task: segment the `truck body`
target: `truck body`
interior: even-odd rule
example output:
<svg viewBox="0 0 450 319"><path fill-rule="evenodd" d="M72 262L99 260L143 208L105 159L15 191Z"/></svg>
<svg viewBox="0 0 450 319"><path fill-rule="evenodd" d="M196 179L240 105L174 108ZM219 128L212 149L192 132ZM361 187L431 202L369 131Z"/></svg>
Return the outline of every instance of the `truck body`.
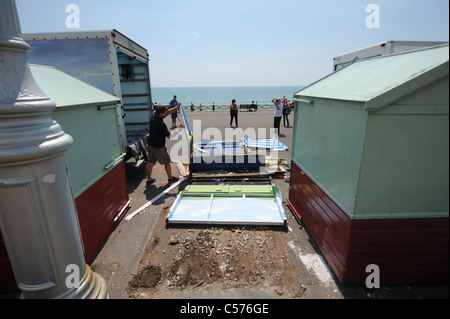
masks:
<svg viewBox="0 0 450 319"><path fill-rule="evenodd" d="M117 31L113 30L80 32L23 34L23 37L31 47L28 56L29 63L52 66L76 78L119 98L122 102L116 109L118 120L118 128L121 138L122 150L127 153L127 132L140 131L148 129L152 103L148 51L143 47Z"/></svg>
<svg viewBox="0 0 450 319"><path fill-rule="evenodd" d="M364 59L376 57L384 55L396 53L418 49L426 47L438 45L446 43L447 42L429 41L394 41L392 40L381 43L365 48L361 49L348 53L333 58L333 72L338 70L346 66L354 61L354 59Z"/></svg>

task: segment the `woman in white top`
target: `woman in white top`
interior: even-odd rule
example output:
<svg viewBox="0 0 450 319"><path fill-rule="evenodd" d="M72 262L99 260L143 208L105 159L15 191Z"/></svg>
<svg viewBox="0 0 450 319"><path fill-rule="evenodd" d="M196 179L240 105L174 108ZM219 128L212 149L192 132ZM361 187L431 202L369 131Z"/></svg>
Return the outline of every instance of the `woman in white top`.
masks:
<svg viewBox="0 0 450 319"><path fill-rule="evenodd" d="M274 119L274 129L275 127L278 131L278 135L280 135L280 125L283 114L283 104L280 98L277 98L272 100L272 104L273 102L275 106Z"/></svg>

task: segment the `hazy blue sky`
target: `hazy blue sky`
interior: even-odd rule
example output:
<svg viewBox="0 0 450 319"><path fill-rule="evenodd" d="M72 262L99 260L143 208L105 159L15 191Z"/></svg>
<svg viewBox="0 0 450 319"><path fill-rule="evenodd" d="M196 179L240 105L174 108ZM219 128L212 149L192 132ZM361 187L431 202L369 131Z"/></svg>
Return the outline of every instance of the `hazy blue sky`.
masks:
<svg viewBox="0 0 450 319"><path fill-rule="evenodd" d="M151 57L150 69L152 86L244 86L275 85L307 85L331 72L333 57L358 49L389 40L412 40L449 41L449 0L345 0L341 1L321 0L310 1L292 0L137 0L132 1L102 0L16 0L23 33L38 32L50 32L116 29L148 49ZM80 29L69 29L66 25L66 7L70 4L76 4L80 9ZM374 12L365 12L368 4L376 4L379 8L380 28L367 28L365 19Z"/></svg>

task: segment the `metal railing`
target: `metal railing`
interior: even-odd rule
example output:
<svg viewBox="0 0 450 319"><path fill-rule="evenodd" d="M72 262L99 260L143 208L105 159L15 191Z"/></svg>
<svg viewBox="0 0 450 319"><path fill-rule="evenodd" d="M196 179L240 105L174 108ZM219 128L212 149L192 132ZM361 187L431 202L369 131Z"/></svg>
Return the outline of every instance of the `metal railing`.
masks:
<svg viewBox="0 0 450 319"><path fill-rule="evenodd" d="M187 111L230 111L230 101L224 102L218 102L212 101L214 102L196 103L190 102L186 103L182 103L182 107ZM265 101L261 102L255 101L251 101L249 102L245 102L237 103L240 111L259 110L274 110L275 108L274 104L270 101ZM293 106L294 101L290 101L290 105ZM248 106L252 105L256 106L251 108Z"/></svg>
<svg viewBox="0 0 450 319"><path fill-rule="evenodd" d="M181 105L187 111L230 111L230 102L206 102L204 103L187 103ZM249 110L249 106L253 104L255 107L250 108L252 110L271 110L275 108L272 102L262 102L254 101L254 103L250 102L242 102L238 104L240 111L247 111Z"/></svg>

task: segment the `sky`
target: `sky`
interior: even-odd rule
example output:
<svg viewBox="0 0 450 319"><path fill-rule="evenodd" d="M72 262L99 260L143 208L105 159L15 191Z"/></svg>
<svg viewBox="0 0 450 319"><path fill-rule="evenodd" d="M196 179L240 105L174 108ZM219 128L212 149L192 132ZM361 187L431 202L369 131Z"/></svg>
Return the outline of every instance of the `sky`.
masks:
<svg viewBox="0 0 450 319"><path fill-rule="evenodd" d="M150 55L150 73L153 87L244 86L305 86L320 79L332 71L334 57L389 40L428 41L449 41L449 0L443 0L272 0L125 0L16 0L22 33L85 31L115 29L146 48ZM67 24L66 20L73 17L74 11L66 10L71 3L79 7L79 25Z"/></svg>

